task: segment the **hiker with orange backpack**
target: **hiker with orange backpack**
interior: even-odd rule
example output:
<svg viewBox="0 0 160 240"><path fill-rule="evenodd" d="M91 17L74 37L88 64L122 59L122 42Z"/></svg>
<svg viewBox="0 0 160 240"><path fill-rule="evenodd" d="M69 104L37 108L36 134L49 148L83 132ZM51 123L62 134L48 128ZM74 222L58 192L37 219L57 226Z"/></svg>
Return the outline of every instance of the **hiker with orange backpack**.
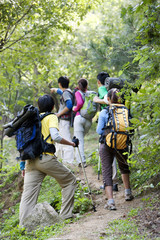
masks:
<svg viewBox="0 0 160 240"><path fill-rule="evenodd" d="M125 190L125 200L130 201L134 198L131 191L130 184L129 176L130 170L127 162L128 154L122 154L128 152L129 134L127 128L129 125L129 118L128 109L121 103L121 99L118 93L118 89L112 88L114 89L109 90L107 95L107 99L109 103L108 109L104 108L100 113L96 132L104 138L104 142L100 146L100 156L102 164L102 173L105 190L106 196L107 194L108 201L104 208L111 210L116 210L115 202L113 198L113 190L112 169L112 164L115 155L116 157L121 174Z"/></svg>
<svg viewBox="0 0 160 240"><path fill-rule="evenodd" d="M109 72L100 72L97 76L98 93L98 96L95 96L94 99L95 102L100 104L100 110L108 106L108 102L106 101L104 101L104 97L106 96L108 92L106 87L105 84L106 79L110 77L108 73ZM114 191L118 191L117 176L117 169L116 158L114 158L112 169L113 171L113 189ZM100 160L99 158L98 167L98 178L99 180L100 168ZM102 142L103 144L103 139L101 136L99 139L99 147ZM103 186L99 187L103 189L105 187Z"/></svg>

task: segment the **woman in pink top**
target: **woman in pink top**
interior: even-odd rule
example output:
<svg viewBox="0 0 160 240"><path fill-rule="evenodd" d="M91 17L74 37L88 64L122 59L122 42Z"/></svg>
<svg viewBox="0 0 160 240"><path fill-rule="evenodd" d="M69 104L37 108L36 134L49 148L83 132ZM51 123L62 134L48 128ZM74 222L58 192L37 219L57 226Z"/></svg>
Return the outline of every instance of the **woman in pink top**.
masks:
<svg viewBox="0 0 160 240"><path fill-rule="evenodd" d="M84 151L84 137L85 135L89 130L92 124L92 121L84 118L84 117L81 116L80 111L84 103L85 99L85 93L87 90L88 85L88 81L87 80L82 78L78 82L78 89L79 89L75 94L76 104L77 105L73 107L73 111L76 112L76 115L74 119L74 136L76 136L79 140L79 147L80 153L82 158L83 166L86 167L86 161ZM78 163L78 166L81 166L81 161L78 153L78 149L76 149L76 159Z"/></svg>

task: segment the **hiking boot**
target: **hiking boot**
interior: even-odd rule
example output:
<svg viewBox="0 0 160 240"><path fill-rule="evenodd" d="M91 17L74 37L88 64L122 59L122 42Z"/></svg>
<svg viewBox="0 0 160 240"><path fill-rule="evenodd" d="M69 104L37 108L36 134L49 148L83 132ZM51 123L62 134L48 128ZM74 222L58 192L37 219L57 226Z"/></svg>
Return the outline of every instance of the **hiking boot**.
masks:
<svg viewBox="0 0 160 240"><path fill-rule="evenodd" d="M113 184L113 191L118 191L118 184L116 183L117 184Z"/></svg>
<svg viewBox="0 0 160 240"><path fill-rule="evenodd" d="M132 193L128 194L125 194L125 199L126 201L130 201L134 199L134 195L133 197Z"/></svg>
<svg viewBox="0 0 160 240"><path fill-rule="evenodd" d="M116 208L115 204L111 203L112 204L107 203L104 207L105 209L112 210L116 210Z"/></svg>

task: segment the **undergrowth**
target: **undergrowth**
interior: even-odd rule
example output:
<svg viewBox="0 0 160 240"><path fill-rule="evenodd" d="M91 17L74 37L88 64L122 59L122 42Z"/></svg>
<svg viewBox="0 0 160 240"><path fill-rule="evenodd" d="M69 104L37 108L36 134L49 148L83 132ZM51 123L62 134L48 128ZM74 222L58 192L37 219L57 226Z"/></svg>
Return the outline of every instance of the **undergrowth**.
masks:
<svg viewBox="0 0 160 240"><path fill-rule="evenodd" d="M23 240L37 239L41 240L46 239L62 231L62 230L66 224L70 223L70 219L60 224L56 224L50 227L45 227L29 233L23 228L19 227L19 202L15 201L20 198L20 193L17 189L17 178L19 175L19 166L17 165L12 167L8 165L4 165L0 175L0 189L1 191L0 196L1 198L0 209L3 213L1 218L2 220L0 225L1 237L0 239L10 239L14 240L18 239ZM155 182L151 180L157 177L160 167L156 158L156 165L153 158L151 161L146 161L147 153L147 149L145 154L141 153L137 155L137 150L135 147L133 153L129 161L131 172L131 182L132 188L136 189L138 195L147 189L158 188L160 184L158 178ZM140 234L136 219L139 214L140 209L135 209L130 212L127 219L114 220L116 221L110 223L105 236L101 236L101 239L105 239L109 240L114 239L120 239L124 240L133 239L148 239L146 233ZM47 176L44 180L42 184L41 190L39 195L38 202L42 202L47 201L59 213L61 206L61 188L53 178ZM99 170L101 173L101 164L99 169L98 168L99 155L98 150L98 137L95 133L95 124L91 127L91 132L85 137L85 141L91 142L85 148L87 159L87 164L92 165L97 175ZM83 214L91 210L92 206L91 200L86 195L88 191L87 187L78 182L78 184L75 194L74 214L75 213ZM6 197L10 201L15 203L8 208L4 209ZM120 182L120 173L118 169L118 178Z"/></svg>
<svg viewBox="0 0 160 240"><path fill-rule="evenodd" d="M16 186L17 179L19 175L19 166L17 165L13 167L9 166L4 167L1 171L0 178L1 183L0 188L4 192L1 192L1 200L2 198L1 204L2 220L0 225L1 235L1 239L24 239L22 240L29 239L37 239L42 240L54 235L54 234L59 232L66 224L70 223L70 220L67 220L60 224L55 224L54 226L42 228L32 232L28 233L25 228L19 227L19 202L14 205L13 203L11 207L4 209L4 202L8 201L9 203L14 198L15 198L20 194L12 183L14 182ZM48 176L43 181L38 200L38 202L42 202L47 201L59 214L61 206L61 189L55 179ZM92 205L91 200L87 197L86 192L87 194L88 190L86 186L78 182L75 194L74 210L72 211L79 214L79 216L92 209ZM11 189L8 189L9 184L11 184L11 188L15 190L14 191L10 199L8 198ZM20 202L20 197L19 200Z"/></svg>
<svg viewBox="0 0 160 240"><path fill-rule="evenodd" d="M141 200L143 204L143 207L140 207L132 209L131 210L127 215L127 216L120 219L115 220L109 223L104 234L100 238L100 239L113 240L149 240L154 239L158 240L160 239L159 234L159 216L157 212L157 210L159 207L159 194L153 194L152 197L148 196L150 197L142 198Z"/></svg>

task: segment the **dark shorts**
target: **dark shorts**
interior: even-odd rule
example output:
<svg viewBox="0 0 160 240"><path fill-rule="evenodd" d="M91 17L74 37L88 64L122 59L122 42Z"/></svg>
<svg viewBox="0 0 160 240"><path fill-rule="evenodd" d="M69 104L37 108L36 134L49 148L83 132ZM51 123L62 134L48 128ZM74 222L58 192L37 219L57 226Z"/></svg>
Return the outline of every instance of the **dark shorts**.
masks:
<svg viewBox="0 0 160 240"><path fill-rule="evenodd" d="M111 186L113 185L112 176L112 166L113 160L115 155L116 157L121 174L129 174L130 172L129 167L127 162L128 156L128 154L123 155L124 152L128 152L127 151L126 149L122 150L116 150L107 146L106 144L100 144L100 152L99 152L102 164L102 173L104 185Z"/></svg>

